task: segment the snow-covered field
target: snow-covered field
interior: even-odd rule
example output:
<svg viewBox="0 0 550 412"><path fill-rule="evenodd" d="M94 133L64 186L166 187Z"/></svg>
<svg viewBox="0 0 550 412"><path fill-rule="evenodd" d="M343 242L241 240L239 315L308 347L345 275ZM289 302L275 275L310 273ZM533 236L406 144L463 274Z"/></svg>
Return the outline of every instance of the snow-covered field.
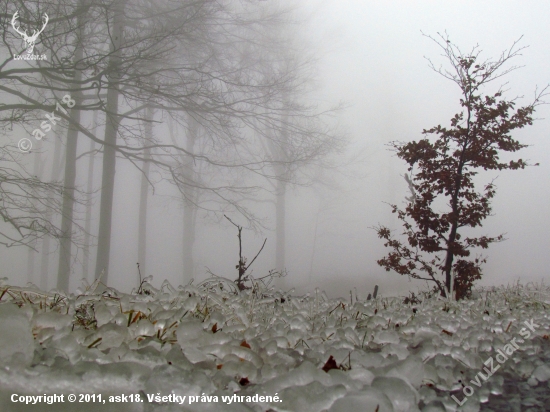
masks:
<svg viewBox="0 0 550 412"><path fill-rule="evenodd" d="M0 411L293 411L297 412L476 411L550 411L550 289L544 285L527 287L519 285L476 291L476 299L454 302L435 297L422 297L420 302L403 304L403 298L329 299L324 292L298 297L269 289L263 285L238 293L232 283L221 278L176 289L166 282L158 290L145 281L139 293L125 294L109 288L100 293L96 284L84 287L71 296L0 284ZM76 395L76 402L69 402L70 395Z"/></svg>

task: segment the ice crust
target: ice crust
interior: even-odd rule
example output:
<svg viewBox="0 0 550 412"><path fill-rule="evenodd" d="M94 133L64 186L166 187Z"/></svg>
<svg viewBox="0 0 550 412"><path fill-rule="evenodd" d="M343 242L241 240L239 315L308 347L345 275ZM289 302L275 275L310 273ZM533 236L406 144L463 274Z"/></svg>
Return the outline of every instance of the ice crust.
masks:
<svg viewBox="0 0 550 412"><path fill-rule="evenodd" d="M35 342L31 330L30 322L25 313L12 303L4 303L0 305L0 362L3 364L27 366L30 364L33 358L35 347Z"/></svg>
<svg viewBox="0 0 550 412"><path fill-rule="evenodd" d="M125 294L109 289L101 295L83 290L80 296L67 296L63 305L49 305L47 297L41 304L18 300L15 294L0 307L0 411L19 410L9 400L9 394L78 393L139 394L146 400L148 394L190 396L217 395L220 402L177 405L169 402L117 405L119 411L186 411L319 412L378 411L403 412L480 411L493 400L507 397L505 382L512 377L533 391L533 404L537 404L535 389L548 389L550 378L549 312L546 305L528 305L526 299L501 299L498 294L473 301L452 302L430 297L416 305L404 305L400 299L386 298L352 302L342 299L328 299L323 292L301 298L269 290L245 291L235 294L221 288L188 286L177 289L166 283L158 290L145 281L142 294ZM525 321L538 325L529 338L501 364L498 371L479 386L470 383L492 358L526 327ZM282 402L252 402L222 403L221 395L278 395ZM108 408L57 404L53 410L112 410ZM474 392L460 409L450 395L464 399L463 385L472 385Z"/></svg>

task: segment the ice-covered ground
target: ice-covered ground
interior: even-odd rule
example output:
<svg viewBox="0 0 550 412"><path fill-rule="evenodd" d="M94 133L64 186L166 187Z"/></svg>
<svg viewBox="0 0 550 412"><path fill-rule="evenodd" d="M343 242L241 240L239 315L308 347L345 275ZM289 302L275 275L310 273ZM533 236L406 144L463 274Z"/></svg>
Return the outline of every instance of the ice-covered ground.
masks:
<svg viewBox="0 0 550 412"><path fill-rule="evenodd" d="M108 288L99 294L94 284L70 296L0 284L0 411L257 411L333 412L480 411L550 411L550 290L545 286L501 288L476 292L476 299L452 302L435 297L422 297L422 302L403 304L403 298L351 299L329 299L322 291L298 298L260 286L237 293L232 283L219 278L199 285L174 288L166 282L157 290L146 281L138 294L124 294ZM76 402L70 402L68 395L76 395Z"/></svg>

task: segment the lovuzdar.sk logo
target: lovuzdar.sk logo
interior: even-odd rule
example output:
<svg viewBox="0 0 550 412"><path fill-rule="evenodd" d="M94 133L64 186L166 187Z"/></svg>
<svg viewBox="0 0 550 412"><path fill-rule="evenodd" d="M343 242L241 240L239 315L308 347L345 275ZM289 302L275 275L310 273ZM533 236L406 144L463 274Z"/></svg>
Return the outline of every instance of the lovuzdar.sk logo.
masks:
<svg viewBox="0 0 550 412"><path fill-rule="evenodd" d="M49 20L48 14L44 13L43 20L43 24L41 30L33 30L33 35L28 35L26 30L22 30L19 21L18 23L19 13L20 12L16 11L13 16L11 23L14 30L20 35L21 35L26 46L26 54L14 55L14 60L46 60L46 55L34 55L33 53L35 45L39 35L43 32Z"/></svg>

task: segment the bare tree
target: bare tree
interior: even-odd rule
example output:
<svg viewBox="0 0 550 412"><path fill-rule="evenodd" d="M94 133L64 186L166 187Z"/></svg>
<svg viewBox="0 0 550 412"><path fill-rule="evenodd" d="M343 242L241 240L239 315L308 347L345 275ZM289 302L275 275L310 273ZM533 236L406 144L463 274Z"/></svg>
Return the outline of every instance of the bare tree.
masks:
<svg viewBox="0 0 550 412"><path fill-rule="evenodd" d="M315 76L316 60L302 40L297 30L304 22L294 18L292 13L286 20L273 27L264 27L258 40L245 48L244 55L249 56L253 54L262 56L258 63L260 74L266 78L278 77L286 79L271 91L270 110L266 112L266 116L258 118L256 129L260 135L262 147L273 171L267 177L268 186L274 195L276 248L275 249L275 268L283 271L286 267L286 200L289 187L300 185L310 185L315 179L306 173L306 169L327 168L332 167L329 157L332 153L340 153L345 146L345 140L340 132L330 125L330 117L338 112L343 106L337 106L324 111L307 100L313 88ZM282 8L277 3L269 7L276 10ZM283 9L283 13L289 13L288 9Z"/></svg>

